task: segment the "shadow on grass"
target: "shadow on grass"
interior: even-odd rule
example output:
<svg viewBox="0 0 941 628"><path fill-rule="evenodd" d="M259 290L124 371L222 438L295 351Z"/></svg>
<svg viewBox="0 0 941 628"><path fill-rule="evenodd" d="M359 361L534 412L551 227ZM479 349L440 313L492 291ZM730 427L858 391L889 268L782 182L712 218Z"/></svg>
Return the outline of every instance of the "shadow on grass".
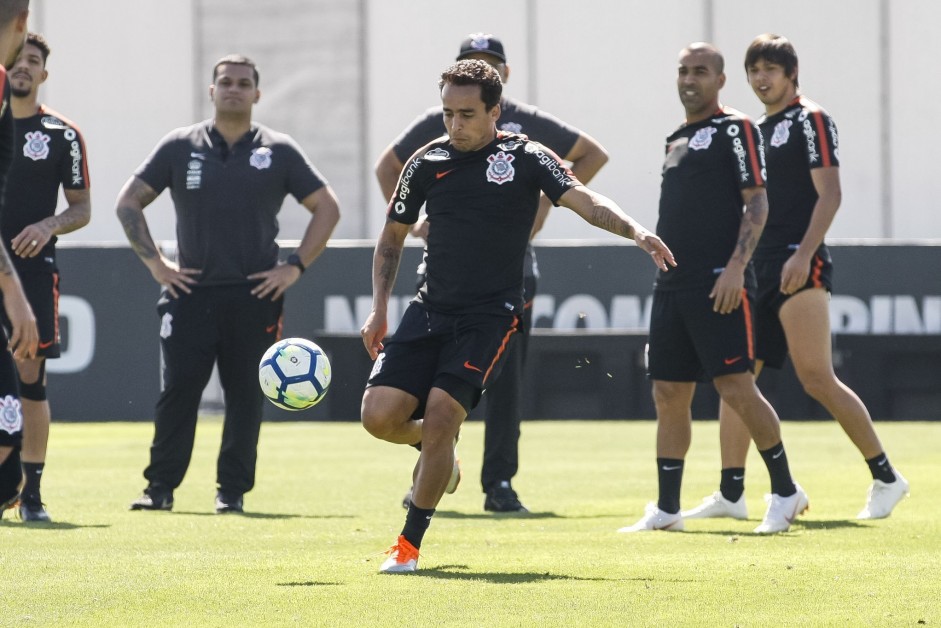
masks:
<svg viewBox="0 0 941 628"><path fill-rule="evenodd" d="M303 581L305 582L288 582L276 583L276 586L285 587L303 587L326 586L338 586L342 583L336 582Z"/></svg>
<svg viewBox="0 0 941 628"><path fill-rule="evenodd" d="M181 515L199 516L220 517L239 517L249 519L277 520L282 519L353 519L354 515L303 515L288 513L263 513L255 512L218 514L214 512L198 511L174 511L174 514Z"/></svg>
<svg viewBox="0 0 941 628"><path fill-rule="evenodd" d="M864 524L853 520L818 520L808 521L798 520L793 523L791 527L787 532L772 534L761 534L749 531L733 530L691 530L687 529L679 534L707 535L735 537L754 537L752 538L786 535L803 530L826 530L846 528L859 529L869 527Z"/></svg>
<svg viewBox="0 0 941 628"><path fill-rule="evenodd" d="M613 582L618 581L650 581L654 579L641 577L621 578L583 577L567 574L557 574L549 572L540 573L526 572L472 572L467 565L442 565L435 568L423 568L411 575L448 580L483 581L500 584L510 584L557 581L582 581L586 582L599 581ZM680 582L680 580L671 580L671 582ZM683 580L688 583L693 580Z"/></svg>
<svg viewBox="0 0 941 628"><path fill-rule="evenodd" d="M434 515L436 518L451 519L487 520L500 519L564 519L573 518L560 515L550 511L521 513L516 512L500 513L487 512L479 513L466 513L454 511L445 511L437 510Z"/></svg>
<svg viewBox="0 0 941 628"><path fill-rule="evenodd" d="M33 530L50 530L57 531L81 529L110 528L112 524L75 524L61 521L47 522L25 522L17 520L0 520L0 527L8 527L21 526Z"/></svg>

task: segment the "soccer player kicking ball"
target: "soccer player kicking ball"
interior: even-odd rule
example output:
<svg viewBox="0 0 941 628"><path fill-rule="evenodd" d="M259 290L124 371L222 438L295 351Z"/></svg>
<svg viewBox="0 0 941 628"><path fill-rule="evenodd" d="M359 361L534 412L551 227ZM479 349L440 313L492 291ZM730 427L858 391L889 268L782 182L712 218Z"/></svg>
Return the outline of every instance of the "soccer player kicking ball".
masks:
<svg viewBox="0 0 941 628"><path fill-rule="evenodd" d="M758 287L756 307L756 377L763 365L781 369L789 353L804 390L831 413L863 456L873 477L865 505L856 517L860 519L886 518L909 491L909 483L889 462L866 407L856 394L837 378L832 366L829 301L832 284L832 262L824 237L840 205L839 146L836 124L826 111L800 93L798 82L798 58L791 41L779 35L765 34L756 38L747 49L744 65L750 85L766 110L758 122L767 149L769 217L754 256ZM704 499L702 505L683 513L684 518L747 517L744 496L745 465L750 439L741 419L728 404L721 404L720 429L722 472L719 491Z"/></svg>
<svg viewBox="0 0 941 628"><path fill-rule="evenodd" d="M653 300L648 351L648 374L652 381L658 424L656 450L659 486L658 502L649 504L644 515L636 524L618 530L623 533L650 530L683 530L684 524L680 511L680 493L684 462L691 440L690 408L697 381L712 381L722 399L741 415L767 466L771 481L769 506L757 533L786 532L794 518L808 508L807 495L792 479L780 433L778 417L756 387L752 373L753 345L749 289L755 288L749 262L767 217L768 206L764 183L764 160L761 136L753 122L740 113L719 104L719 93L725 82L723 55L712 44L696 43L684 48L679 55L677 86L687 121L667 138L657 233L673 246L679 266L674 272L657 274Z"/></svg>
<svg viewBox="0 0 941 628"><path fill-rule="evenodd" d="M404 528L379 571L388 573L415 572L423 537L452 476L455 464L454 443L460 427L490 381L497 377L507 342L516 331L523 308L523 259L538 207L540 190L555 204L567 206L593 225L634 240L663 272L676 263L671 252L661 240L630 218L612 201L584 187L549 149L520 135L496 131L502 86L498 72L483 60L461 60L442 73L439 85L448 137L432 141L413 154L403 170L389 206L386 224L379 236L374 255L372 310L361 331L366 350L375 361L361 405L364 429L381 440L420 447L419 462ZM423 204L434 227L429 234L425 255L427 275L417 295L404 314L395 334L383 345L387 329L387 307L400 262L403 243Z"/></svg>

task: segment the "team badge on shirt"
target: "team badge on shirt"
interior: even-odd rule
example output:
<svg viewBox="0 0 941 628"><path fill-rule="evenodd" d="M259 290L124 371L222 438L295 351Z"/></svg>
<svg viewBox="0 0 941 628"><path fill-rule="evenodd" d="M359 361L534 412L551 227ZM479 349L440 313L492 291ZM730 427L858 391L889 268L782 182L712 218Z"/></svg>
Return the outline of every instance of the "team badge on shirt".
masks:
<svg viewBox="0 0 941 628"><path fill-rule="evenodd" d="M250 159L250 165L259 170L267 169L271 166L272 158L272 152L270 148L266 147L260 147L253 150Z"/></svg>
<svg viewBox="0 0 941 628"><path fill-rule="evenodd" d="M8 395L0 399L0 430L4 431L11 435L21 431L23 420L21 406L21 402L13 396Z"/></svg>
<svg viewBox="0 0 941 628"><path fill-rule="evenodd" d="M512 181L515 174L515 168L511 165L515 158L513 155L507 155L502 150L493 155L488 156L487 159L490 164L486 172L487 181L497 183L499 186L506 182Z"/></svg>
<svg viewBox="0 0 941 628"><path fill-rule="evenodd" d="M772 137L769 144L773 147L778 147L786 144L789 138L789 130L793 123L792 120L786 119L780 122L775 126Z"/></svg>
<svg viewBox="0 0 941 628"><path fill-rule="evenodd" d="M711 145L712 137L718 130L714 127L707 127L698 130L692 139L688 142L688 147L693 150L702 150L706 149Z"/></svg>
<svg viewBox="0 0 941 628"><path fill-rule="evenodd" d="M40 131L25 133L26 142L23 148L23 152L25 156L34 160L34 161L43 160L47 158L49 154L49 147L48 145L51 140L50 136L45 134Z"/></svg>

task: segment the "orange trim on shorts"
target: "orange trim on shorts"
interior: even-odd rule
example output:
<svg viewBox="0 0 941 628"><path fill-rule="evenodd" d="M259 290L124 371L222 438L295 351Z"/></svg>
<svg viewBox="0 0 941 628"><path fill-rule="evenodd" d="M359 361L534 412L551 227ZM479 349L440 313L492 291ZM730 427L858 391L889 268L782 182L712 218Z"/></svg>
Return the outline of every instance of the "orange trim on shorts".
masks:
<svg viewBox="0 0 941 628"><path fill-rule="evenodd" d="M60 343L59 305L59 299L60 295L59 286L59 277L58 273L53 273L52 277L53 279L53 302L54 324L53 342Z"/></svg>
<svg viewBox="0 0 941 628"><path fill-rule="evenodd" d="M519 317L515 316L511 327L504 337L496 354L485 373L482 381L485 384L493 369L506 349L510 338L518 329L519 321Z"/></svg>
<svg viewBox="0 0 941 628"><path fill-rule="evenodd" d="M748 338L748 358L753 361L755 356L754 347L753 315L752 315L750 303L747 297L747 291L743 289L742 292L742 304Z"/></svg>
<svg viewBox="0 0 941 628"><path fill-rule="evenodd" d="M818 255L815 255L812 263L811 278L812 283L815 288L821 288L823 285L821 278L824 262L822 258Z"/></svg>

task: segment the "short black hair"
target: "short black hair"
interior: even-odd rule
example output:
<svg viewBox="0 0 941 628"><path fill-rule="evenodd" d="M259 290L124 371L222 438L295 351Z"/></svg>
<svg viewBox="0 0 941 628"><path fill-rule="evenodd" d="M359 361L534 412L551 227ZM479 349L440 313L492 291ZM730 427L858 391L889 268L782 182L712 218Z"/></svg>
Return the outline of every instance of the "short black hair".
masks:
<svg viewBox="0 0 941 628"><path fill-rule="evenodd" d="M219 67L223 65L241 65L251 67L253 74L253 79L257 88L259 84L259 72L254 61L244 55L234 54L229 54L219 59L214 65L212 77L214 84L218 75Z"/></svg>
<svg viewBox="0 0 941 628"><path fill-rule="evenodd" d="M31 45L39 49L43 58L43 65L45 66L47 59L51 53L51 49L48 44L47 40L40 34L29 32L25 42L26 45Z"/></svg>
<svg viewBox="0 0 941 628"><path fill-rule="evenodd" d="M468 85L479 85L481 90L481 98L488 111L499 104L502 94L502 82L499 74L493 66L483 60L473 59L467 59L458 61L446 69L441 75L439 82L439 89L443 89L446 84L461 86Z"/></svg>
<svg viewBox="0 0 941 628"><path fill-rule="evenodd" d="M793 78L795 86L799 85L797 75L798 57L793 45L786 37L771 33L765 33L755 38L748 47L745 57L744 66L746 73L751 66L761 60L783 66L786 75Z"/></svg>
<svg viewBox="0 0 941 628"><path fill-rule="evenodd" d="M685 53L704 52L711 56L717 73L721 75L724 71L724 57L719 49L713 44L706 42L696 42L690 44L681 51L681 56Z"/></svg>

